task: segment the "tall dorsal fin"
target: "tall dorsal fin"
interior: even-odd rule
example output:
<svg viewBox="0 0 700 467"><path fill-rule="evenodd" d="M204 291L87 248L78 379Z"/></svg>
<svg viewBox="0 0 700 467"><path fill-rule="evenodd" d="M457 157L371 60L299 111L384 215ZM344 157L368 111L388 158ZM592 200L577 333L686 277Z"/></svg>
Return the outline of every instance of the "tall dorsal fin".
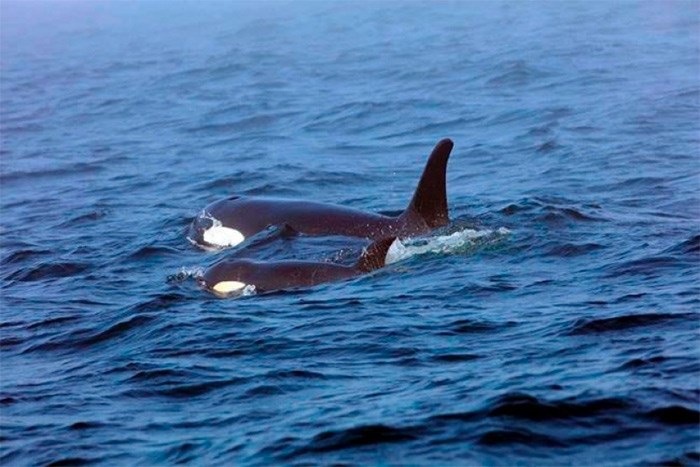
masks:
<svg viewBox="0 0 700 467"><path fill-rule="evenodd" d="M446 191L446 167L454 143L447 138L438 142L432 151L412 199L404 214L408 215L416 213L421 216L429 227L433 228L446 225L449 221Z"/></svg>
<svg viewBox="0 0 700 467"><path fill-rule="evenodd" d="M393 243L396 237L382 239L374 242L366 248L357 263L356 268L365 273L381 268L385 265L387 252Z"/></svg>

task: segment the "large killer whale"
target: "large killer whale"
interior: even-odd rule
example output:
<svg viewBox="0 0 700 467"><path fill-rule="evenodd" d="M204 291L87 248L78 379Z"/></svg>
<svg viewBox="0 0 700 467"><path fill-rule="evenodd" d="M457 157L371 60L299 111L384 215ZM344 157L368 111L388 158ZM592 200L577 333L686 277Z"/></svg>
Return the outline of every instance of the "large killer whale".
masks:
<svg viewBox="0 0 700 467"><path fill-rule="evenodd" d="M403 213L396 218L337 205L310 201L261 197L235 196L215 202L206 207L189 227L188 238L191 242L203 248L219 248L236 246L248 238L270 227L279 227L285 232L296 232L308 235L339 235L368 238L373 240L395 236L402 237L424 234L449 223L446 193L446 170L448 159L454 144L450 139L443 139L437 143L430 155L412 199Z"/></svg>
<svg viewBox="0 0 700 467"><path fill-rule="evenodd" d="M264 292L314 286L322 283L347 279L379 269L385 265L388 251L396 237L392 237L376 241L366 248L356 264L349 266L334 263L286 260L282 261L261 262L243 259L228 259L218 262L206 271L198 281L203 288L220 297L244 293L247 289L257 292Z"/></svg>

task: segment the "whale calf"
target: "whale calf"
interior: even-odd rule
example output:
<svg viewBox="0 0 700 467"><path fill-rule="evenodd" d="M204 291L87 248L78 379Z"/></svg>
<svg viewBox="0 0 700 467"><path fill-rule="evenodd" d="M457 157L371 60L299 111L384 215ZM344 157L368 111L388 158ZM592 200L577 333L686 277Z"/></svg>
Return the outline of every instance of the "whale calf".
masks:
<svg viewBox="0 0 700 467"><path fill-rule="evenodd" d="M284 261L260 262L242 259L223 260L209 268L199 280L200 286L220 297L244 293L247 289L257 292L264 292L313 286L322 283L347 279L379 269L385 265L387 252L396 238L392 237L376 241L366 248L356 264L349 266L332 263L288 260Z"/></svg>
<svg viewBox="0 0 700 467"><path fill-rule="evenodd" d="M191 242L203 248L219 248L236 246L249 237L271 226L283 226L289 230L308 235L341 235L366 238L374 240L395 236L403 237L424 234L435 228L447 225L449 220L446 193L446 167L453 145L451 139L443 139L434 147L409 205L401 215L392 217L336 205L310 201L259 197L235 196L209 204L190 226L188 236Z"/></svg>

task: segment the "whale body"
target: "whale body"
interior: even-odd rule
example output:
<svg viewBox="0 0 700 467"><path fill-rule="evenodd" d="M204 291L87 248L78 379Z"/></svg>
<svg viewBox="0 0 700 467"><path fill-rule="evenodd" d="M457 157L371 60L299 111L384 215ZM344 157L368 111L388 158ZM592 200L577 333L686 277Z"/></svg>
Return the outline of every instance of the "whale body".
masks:
<svg viewBox="0 0 700 467"><path fill-rule="evenodd" d="M218 296L228 296L234 294L239 294L246 290L253 290L257 292L264 292L314 286L322 283L347 279L371 272L384 266L386 262L386 255L396 237L392 237L374 242L365 250L357 262L352 267L334 263L303 261L268 261L264 262L241 259L228 259L217 263L207 270L199 280L202 287Z"/></svg>
<svg viewBox="0 0 700 467"><path fill-rule="evenodd" d="M447 224L449 220L446 193L446 167L453 145L451 139L443 139L434 147L409 205L401 215L393 217L332 204L301 200L242 196L235 196L209 204L190 226L188 236L193 243L203 248L219 248L236 246L248 238L272 226L276 226L307 235L341 235L366 238L374 240L395 236L399 237L420 235Z"/></svg>

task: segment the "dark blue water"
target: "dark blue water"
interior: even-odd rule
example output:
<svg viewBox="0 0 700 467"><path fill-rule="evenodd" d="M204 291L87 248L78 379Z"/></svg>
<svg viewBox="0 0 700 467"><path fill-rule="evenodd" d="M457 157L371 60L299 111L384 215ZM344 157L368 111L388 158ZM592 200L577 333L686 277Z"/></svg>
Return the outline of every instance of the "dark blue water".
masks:
<svg viewBox="0 0 700 467"><path fill-rule="evenodd" d="M12 2L1 3L1 179L0 461L3 465L104 463L473 465L700 464L700 4L696 2L388 2L338 3ZM451 226L430 238L407 240L414 254L374 274L309 289L221 300L197 288L196 271L230 255L352 262L367 242L358 239L301 237L221 252L199 251L184 238L187 225L207 203L235 193L307 198L379 212L400 212L407 204L432 145L445 136L456 141L448 172Z"/></svg>

